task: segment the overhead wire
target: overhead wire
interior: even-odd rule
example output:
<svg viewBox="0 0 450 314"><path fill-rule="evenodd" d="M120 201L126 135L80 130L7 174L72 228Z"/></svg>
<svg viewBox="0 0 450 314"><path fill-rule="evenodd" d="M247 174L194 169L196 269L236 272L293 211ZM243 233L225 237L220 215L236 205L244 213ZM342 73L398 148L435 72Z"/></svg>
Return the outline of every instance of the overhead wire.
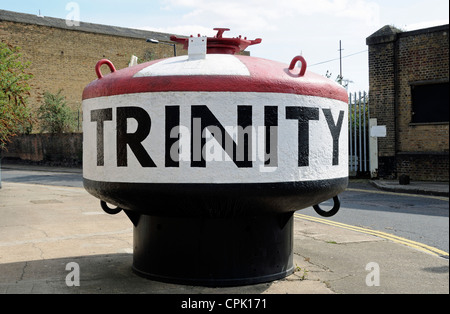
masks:
<svg viewBox="0 0 450 314"><path fill-rule="evenodd" d="M310 67L314 66L331 62L336 61L341 59L341 58L335 58L330 60L324 61L310 65L307 66ZM368 52L368 49L361 51L351 54L344 56L343 55L342 59L347 58L352 56L366 52Z"/></svg>

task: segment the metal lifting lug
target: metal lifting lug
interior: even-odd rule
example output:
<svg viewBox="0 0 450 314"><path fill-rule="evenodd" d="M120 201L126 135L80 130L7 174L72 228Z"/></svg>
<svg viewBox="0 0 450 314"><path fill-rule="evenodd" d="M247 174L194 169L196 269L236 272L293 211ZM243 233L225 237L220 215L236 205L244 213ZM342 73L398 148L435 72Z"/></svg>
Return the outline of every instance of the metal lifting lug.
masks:
<svg viewBox="0 0 450 314"><path fill-rule="evenodd" d="M101 206L104 211L108 214L113 215L115 215L121 212L122 210L123 209L119 207L111 208L108 205L105 201L100 201Z"/></svg>
<svg viewBox="0 0 450 314"><path fill-rule="evenodd" d="M340 207L340 201L338 197L339 196L334 196L333 199L334 204L332 209L328 211L325 211L321 209L319 205L314 205L313 207L317 214L324 217L331 217L333 216L339 211Z"/></svg>

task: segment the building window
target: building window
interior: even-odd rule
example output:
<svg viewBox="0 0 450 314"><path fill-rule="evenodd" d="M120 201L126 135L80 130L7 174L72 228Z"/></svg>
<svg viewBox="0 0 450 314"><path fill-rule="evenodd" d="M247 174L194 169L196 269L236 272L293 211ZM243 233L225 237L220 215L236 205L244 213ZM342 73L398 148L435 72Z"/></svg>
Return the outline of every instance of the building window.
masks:
<svg viewBox="0 0 450 314"><path fill-rule="evenodd" d="M412 118L411 123L449 123L449 82L438 82L419 82L411 84L412 110Z"/></svg>

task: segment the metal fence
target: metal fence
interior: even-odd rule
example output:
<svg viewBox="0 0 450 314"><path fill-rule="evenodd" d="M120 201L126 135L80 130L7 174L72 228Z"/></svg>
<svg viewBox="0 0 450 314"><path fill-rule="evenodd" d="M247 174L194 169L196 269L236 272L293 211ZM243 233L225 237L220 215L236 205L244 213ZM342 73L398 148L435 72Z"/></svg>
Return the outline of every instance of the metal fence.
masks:
<svg viewBox="0 0 450 314"><path fill-rule="evenodd" d="M368 139L369 135L369 98L367 92L349 93L349 170L350 176L366 175L370 172L369 155L369 143Z"/></svg>

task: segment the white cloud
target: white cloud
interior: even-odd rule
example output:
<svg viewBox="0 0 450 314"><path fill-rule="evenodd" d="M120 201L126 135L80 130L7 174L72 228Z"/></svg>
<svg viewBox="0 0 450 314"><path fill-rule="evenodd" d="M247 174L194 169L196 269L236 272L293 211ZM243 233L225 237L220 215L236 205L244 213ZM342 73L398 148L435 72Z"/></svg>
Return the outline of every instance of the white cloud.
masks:
<svg viewBox="0 0 450 314"><path fill-rule="evenodd" d="M369 25L378 25L380 12L379 5L372 1L364 0L317 0L313 1L307 0L278 0L276 3L272 0L230 0L226 1L212 0L166 0L162 2L166 9L171 9L175 10L183 9L187 12L182 16L181 23L195 20L207 24L213 23L218 24L229 25L244 31L260 29L266 30L274 30L278 29L277 24L288 18L301 20L305 16L310 16L315 15L320 19L333 18L333 17L350 19L364 22Z"/></svg>
<svg viewBox="0 0 450 314"><path fill-rule="evenodd" d="M142 26L138 28L140 29L147 30L157 32L189 36L191 35L196 36L199 34L203 36L212 36L218 33L211 28L200 25L178 25L176 26L159 27L147 26Z"/></svg>
<svg viewBox="0 0 450 314"><path fill-rule="evenodd" d="M215 35L214 27L226 27L232 30L223 35L227 37L245 36L251 39L262 38L262 43L248 48L252 56L265 58L285 63L289 63L295 55L302 53L310 65L339 57L338 47L340 38L343 42L346 55L366 49L365 38L380 27L380 7L375 1L369 0L230 0L165 0L160 2L165 14L172 17L168 20L159 20L158 28L152 27L144 27L150 30L185 35L198 35L211 36ZM354 84L366 81L365 73L360 80L360 74L352 71L352 67L363 73L367 71L367 61L359 66L352 64L356 59L346 59L344 77L354 80ZM311 71L324 75L328 70L336 76L339 71L339 62L332 62L322 66L312 67Z"/></svg>

